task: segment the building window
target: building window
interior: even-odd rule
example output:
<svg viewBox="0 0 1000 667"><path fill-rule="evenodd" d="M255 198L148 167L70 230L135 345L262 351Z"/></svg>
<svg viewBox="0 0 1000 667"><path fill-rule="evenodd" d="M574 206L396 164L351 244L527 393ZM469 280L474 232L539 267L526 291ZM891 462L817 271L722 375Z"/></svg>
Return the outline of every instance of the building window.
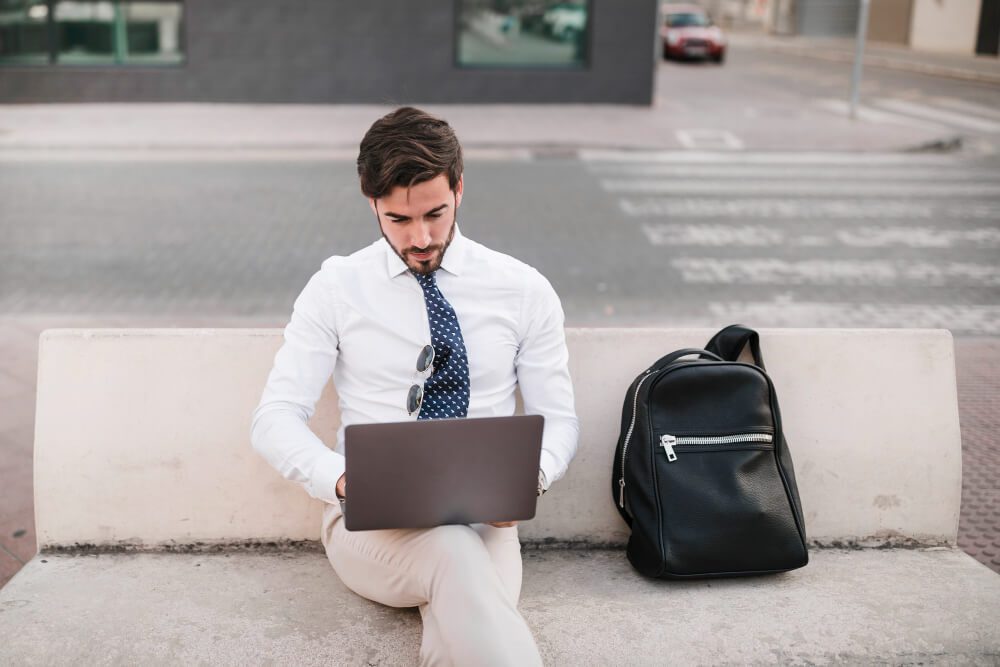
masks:
<svg viewBox="0 0 1000 667"><path fill-rule="evenodd" d="M0 64L101 65L171 65L183 62L182 37L182 3L178 0L131 1L127 0L0 0Z"/></svg>
<svg viewBox="0 0 1000 667"><path fill-rule="evenodd" d="M457 63L464 67L552 67L579 68L586 65L590 17L589 0L458 0Z"/></svg>

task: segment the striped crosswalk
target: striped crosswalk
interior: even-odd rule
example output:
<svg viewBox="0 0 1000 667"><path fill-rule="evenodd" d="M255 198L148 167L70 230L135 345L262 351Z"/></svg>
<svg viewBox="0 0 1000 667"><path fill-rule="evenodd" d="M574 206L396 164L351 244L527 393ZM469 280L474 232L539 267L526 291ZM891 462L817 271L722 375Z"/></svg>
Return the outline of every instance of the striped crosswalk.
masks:
<svg viewBox="0 0 1000 667"><path fill-rule="evenodd" d="M798 154L701 152L649 153L586 151L580 155L593 182L613 198L621 220L618 231L653 252L661 280L657 288L673 294L697 294L698 304L686 304L685 322L691 322L691 312L707 326L738 319L760 326L942 327L961 334L1000 335L1000 163L931 155ZM665 311L659 321L670 322L670 313Z"/></svg>
<svg viewBox="0 0 1000 667"><path fill-rule="evenodd" d="M858 117L864 121L875 123L886 123L939 131L988 135L1000 134L1000 102L997 107L949 97L938 97L915 99L908 99L884 97L876 97L862 101L857 110ZM814 104L819 108L841 116L847 115L849 108L845 101L838 99L818 99Z"/></svg>

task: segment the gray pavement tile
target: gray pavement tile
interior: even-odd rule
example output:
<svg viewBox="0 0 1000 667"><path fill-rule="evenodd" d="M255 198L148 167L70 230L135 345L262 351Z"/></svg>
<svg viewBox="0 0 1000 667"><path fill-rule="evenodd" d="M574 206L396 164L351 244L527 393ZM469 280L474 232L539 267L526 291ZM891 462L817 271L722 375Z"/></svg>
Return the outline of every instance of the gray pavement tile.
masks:
<svg viewBox="0 0 1000 667"><path fill-rule="evenodd" d="M4 548L0 547L0 587L7 583L23 566L24 564L14 556L8 552Z"/></svg>
<svg viewBox="0 0 1000 667"><path fill-rule="evenodd" d="M963 488L959 530L959 546L977 560L1000 573L1000 435L1000 339L956 339L956 360L960 413L963 441Z"/></svg>
<svg viewBox="0 0 1000 667"><path fill-rule="evenodd" d="M24 392L25 384L24 380L17 379L10 373L5 370L0 361L0 401L10 397Z"/></svg>
<svg viewBox="0 0 1000 667"><path fill-rule="evenodd" d="M3 400L3 410L0 410L0 435L11 431L22 430L29 425L33 428L35 412L35 391L33 386L19 393L13 394Z"/></svg>
<svg viewBox="0 0 1000 667"><path fill-rule="evenodd" d="M0 549L6 550L10 554L23 563L28 562L37 552L33 511L29 505L28 509L23 509L8 516L0 517Z"/></svg>

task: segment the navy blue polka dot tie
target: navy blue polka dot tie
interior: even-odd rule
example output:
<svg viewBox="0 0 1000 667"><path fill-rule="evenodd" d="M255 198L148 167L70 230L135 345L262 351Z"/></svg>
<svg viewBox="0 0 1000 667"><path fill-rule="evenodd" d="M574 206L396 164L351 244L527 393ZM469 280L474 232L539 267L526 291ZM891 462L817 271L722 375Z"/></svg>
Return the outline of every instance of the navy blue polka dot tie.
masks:
<svg viewBox="0 0 1000 667"><path fill-rule="evenodd" d="M467 351L455 311L439 290L433 273L427 274L414 274L423 291L430 325L431 341L434 351L433 374L425 381L423 399L418 419L431 419L467 416L470 396L470 386Z"/></svg>

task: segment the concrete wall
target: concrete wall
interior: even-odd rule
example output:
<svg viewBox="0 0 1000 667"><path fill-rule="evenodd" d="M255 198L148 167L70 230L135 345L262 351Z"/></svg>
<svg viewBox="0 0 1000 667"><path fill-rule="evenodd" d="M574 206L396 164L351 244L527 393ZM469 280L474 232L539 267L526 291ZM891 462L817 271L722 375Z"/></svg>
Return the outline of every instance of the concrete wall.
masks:
<svg viewBox="0 0 1000 667"><path fill-rule="evenodd" d="M312 499L295 483L284 480L251 448L249 422L282 339L281 330L166 330L51 330L41 334L34 456L36 529L40 546L125 543L141 546L255 539L317 539L323 503ZM819 543L890 542L955 543L961 493L961 450L952 338L945 330L761 330L761 347L780 402L783 426L794 460L808 536ZM581 432L580 448L565 477L555 483L539 505L537 517L521 526L521 539L623 544L628 531L613 506L611 472L625 392L635 375L669 350L702 346L714 331L695 329L568 329L567 336ZM309 425L319 437L333 446L339 422L335 389L329 384Z"/></svg>
<svg viewBox="0 0 1000 667"><path fill-rule="evenodd" d="M858 12L860 0L798 0L795 9L796 32L800 35L807 36L848 36L856 33Z"/></svg>
<svg viewBox="0 0 1000 667"><path fill-rule="evenodd" d="M620 0L592 3L589 66L578 70L543 69L513 70L460 69L455 64L456 3L436 0L366 0L303 0L293 3L264 0L187 0L184 5L184 65L172 67L0 67L0 103L24 102L173 101L277 103L594 103L651 104L652 97L657 0Z"/></svg>
<svg viewBox="0 0 1000 667"><path fill-rule="evenodd" d="M920 50L974 55L981 7L981 0L915 0L911 28L910 44L912 48Z"/></svg>
<svg viewBox="0 0 1000 667"><path fill-rule="evenodd" d="M912 18L913 0L878 0L870 4L868 34L868 41L873 42L907 45L909 41Z"/></svg>

